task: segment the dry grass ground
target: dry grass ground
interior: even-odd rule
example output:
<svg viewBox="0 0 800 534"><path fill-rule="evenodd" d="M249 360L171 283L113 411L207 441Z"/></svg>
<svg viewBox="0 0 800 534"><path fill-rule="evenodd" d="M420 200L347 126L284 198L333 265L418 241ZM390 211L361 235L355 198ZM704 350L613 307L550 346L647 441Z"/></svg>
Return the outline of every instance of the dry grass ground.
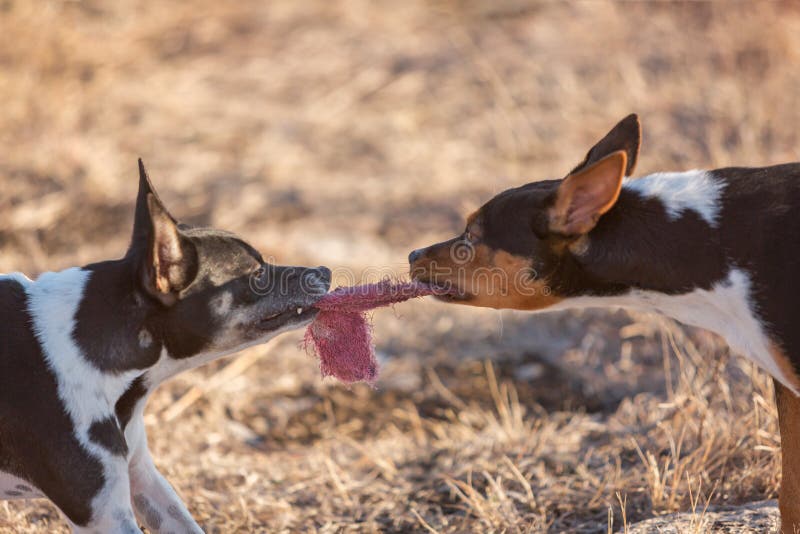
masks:
<svg viewBox="0 0 800 534"><path fill-rule="evenodd" d="M527 181L563 175L607 128L631 110L640 113L646 131L639 172L741 164L760 165L800 159L800 10L796 3L603 3L384 1L173 2L2 0L0 15L0 271L39 272L121 255L126 245L136 184L135 157L143 156L166 203L184 220L235 230L282 263L324 263L338 268L339 283L348 283L345 268L357 274L403 273L407 251L459 231L464 213L499 190ZM602 532L675 510L695 510L697 531L704 531L703 507L774 498L778 487L778 436L771 381L711 335L654 317L615 312L588 312L538 316L458 308L423 300L375 313L375 330L384 372L376 390L320 380L315 361L297 348L298 334L177 378L159 391L149 404L149 438L158 463L208 532ZM53 507L45 502L0 503L0 533L66 532Z"/></svg>

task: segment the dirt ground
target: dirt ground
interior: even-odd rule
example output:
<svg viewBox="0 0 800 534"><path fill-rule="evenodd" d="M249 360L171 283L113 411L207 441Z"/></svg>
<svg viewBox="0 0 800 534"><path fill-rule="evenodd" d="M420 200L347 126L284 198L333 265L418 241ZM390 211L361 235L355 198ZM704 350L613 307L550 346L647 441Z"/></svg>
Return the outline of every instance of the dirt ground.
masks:
<svg viewBox="0 0 800 534"><path fill-rule="evenodd" d="M123 255L131 229L137 157L141 156L170 211L186 222L232 229L281 264L329 264L341 285L405 271L408 251L460 232L465 214L498 191L529 181L563 176L607 129L629 112L639 112L645 133L638 173L800 160L800 3L648 3L480 1L255 1L1 1L0 19L0 272L38 273ZM301 332L181 376L159 389L148 406L148 432L157 463L207 532L605 532L680 509L696 514L695 531L704 532L704 507L775 498L779 482L779 442L771 381L713 335L649 315L593 311L538 315L460 308L423 299L374 313L374 329L383 372L375 390L320 379L316 361L298 348ZM54 506L42 501L0 503L0 533L66 533Z"/></svg>

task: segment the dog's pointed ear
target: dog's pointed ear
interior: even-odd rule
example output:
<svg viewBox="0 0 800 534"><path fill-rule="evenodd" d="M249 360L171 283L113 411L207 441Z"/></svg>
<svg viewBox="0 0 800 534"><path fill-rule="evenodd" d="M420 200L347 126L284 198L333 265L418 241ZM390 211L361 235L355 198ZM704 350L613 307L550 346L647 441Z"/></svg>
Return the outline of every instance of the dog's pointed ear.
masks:
<svg viewBox="0 0 800 534"><path fill-rule="evenodd" d="M129 249L129 254L142 249L146 246L149 239L151 226L150 217L150 212L148 206L148 195L153 194L158 200L158 197L150 181L141 158L138 159L139 180L138 191L135 209L134 221L134 225L131 242Z"/></svg>
<svg viewBox="0 0 800 534"><path fill-rule="evenodd" d="M568 236L585 235L594 227L601 216L613 207L619 196L627 164L627 156L625 151L619 150L591 165L567 176L559 185L553 203L548 212L549 228L552 233Z"/></svg>
<svg viewBox="0 0 800 534"><path fill-rule="evenodd" d="M175 302L178 293L192 282L197 272L197 254L194 246L188 238L182 234L175 219L168 212L154 190L140 158L139 163L140 181L136 207L133 236L129 255L135 254L139 263L138 270L142 285L146 292L157 298L166 306Z"/></svg>
<svg viewBox="0 0 800 534"><path fill-rule="evenodd" d="M634 171L637 162L641 139L641 127L637 114L630 114L618 123L596 144L590 149L583 161L571 171L570 176L598 162L610 154L620 150L625 152L627 160L625 175L630 176Z"/></svg>

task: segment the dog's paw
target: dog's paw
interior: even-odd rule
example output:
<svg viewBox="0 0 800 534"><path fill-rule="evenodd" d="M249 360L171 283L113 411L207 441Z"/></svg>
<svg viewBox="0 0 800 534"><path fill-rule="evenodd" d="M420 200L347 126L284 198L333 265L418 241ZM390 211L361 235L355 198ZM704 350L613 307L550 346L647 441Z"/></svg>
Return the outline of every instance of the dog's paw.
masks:
<svg viewBox="0 0 800 534"><path fill-rule="evenodd" d="M139 519L149 531L154 533L191 534L203 534L203 530L194 520L186 509L173 503L160 503L141 493L133 496L133 503Z"/></svg>

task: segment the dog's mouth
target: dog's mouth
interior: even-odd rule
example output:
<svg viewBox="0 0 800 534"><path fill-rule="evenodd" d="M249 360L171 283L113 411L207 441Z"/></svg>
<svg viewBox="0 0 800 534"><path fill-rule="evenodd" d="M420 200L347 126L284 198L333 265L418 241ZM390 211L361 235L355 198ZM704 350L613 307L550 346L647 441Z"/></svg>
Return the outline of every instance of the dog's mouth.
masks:
<svg viewBox="0 0 800 534"><path fill-rule="evenodd" d="M320 310L310 305L305 306L292 306L283 311L277 312L263 317L258 323L261 328L271 330L290 324L297 324L304 323L313 319Z"/></svg>
<svg viewBox="0 0 800 534"><path fill-rule="evenodd" d="M434 298L444 302L456 303L460 302L464 302L469 300L473 297L465 293L443 293L439 294L434 294Z"/></svg>
<svg viewBox="0 0 800 534"><path fill-rule="evenodd" d="M432 290L435 298L444 302L461 302L469 300L472 296L467 293L451 281L447 280L442 282L434 281L420 277L415 277L415 280L421 283L428 285Z"/></svg>

